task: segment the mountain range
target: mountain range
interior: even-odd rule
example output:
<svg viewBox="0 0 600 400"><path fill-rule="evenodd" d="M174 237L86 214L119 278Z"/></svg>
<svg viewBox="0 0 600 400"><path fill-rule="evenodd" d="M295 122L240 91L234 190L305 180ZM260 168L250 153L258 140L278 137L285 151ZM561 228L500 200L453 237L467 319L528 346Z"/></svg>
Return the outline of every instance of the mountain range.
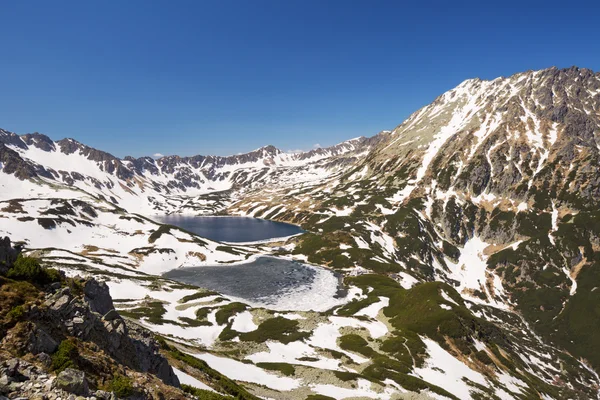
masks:
<svg viewBox="0 0 600 400"><path fill-rule="evenodd" d="M469 79L435 99L392 130L301 153L286 153L272 146L229 157L205 156L120 159L71 139L55 141L39 133L19 135L0 128L0 234L22 243L26 252L71 274L86 274L105 281L122 302L114 301L122 313L191 353L201 351L209 364L217 357L273 375L268 379L232 377L256 396L281 399L315 396L385 398L522 399L600 399L600 229L600 73L574 67L529 71L491 80ZM167 270L192 265L240 262L259 255L275 255L327 267L345 277L346 285L359 293L357 298L327 311L285 310L241 306L225 296L206 295L210 303L187 305L195 291L158 276ZM250 216L300 225L306 233L274 243L235 245L218 243L153 220L161 214ZM248 332L260 331L278 318L295 322L289 337L275 335L262 341L248 339ZM243 314L252 321L253 331L235 331L235 321ZM330 332L334 342L317 342L319 329ZM233 318L217 319L223 309ZM201 371L193 370L197 380L205 381ZM148 318L160 308L160 319ZM144 295L127 297L127 291Z"/></svg>

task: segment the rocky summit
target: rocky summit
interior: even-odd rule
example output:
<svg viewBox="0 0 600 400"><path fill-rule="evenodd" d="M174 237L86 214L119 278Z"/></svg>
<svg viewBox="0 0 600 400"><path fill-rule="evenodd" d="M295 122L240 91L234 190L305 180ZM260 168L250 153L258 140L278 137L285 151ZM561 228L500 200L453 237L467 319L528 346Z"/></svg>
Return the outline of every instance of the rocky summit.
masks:
<svg viewBox="0 0 600 400"><path fill-rule="evenodd" d="M21 135L0 129L0 235L11 237L0 241L0 394L12 398L94 398L307 399L600 399L600 198L600 73L574 67L529 71L491 80L469 79L435 99L392 130L303 153L286 153L272 146L230 157L205 156L120 159L71 139L55 141L39 133ZM313 268L311 290L282 292L282 301L247 300L162 277L163 273L177 268L250 263L262 255L295 261ZM166 214L244 216L297 224L304 230L300 235L255 243L219 243L173 225L160 224L155 217Z"/></svg>

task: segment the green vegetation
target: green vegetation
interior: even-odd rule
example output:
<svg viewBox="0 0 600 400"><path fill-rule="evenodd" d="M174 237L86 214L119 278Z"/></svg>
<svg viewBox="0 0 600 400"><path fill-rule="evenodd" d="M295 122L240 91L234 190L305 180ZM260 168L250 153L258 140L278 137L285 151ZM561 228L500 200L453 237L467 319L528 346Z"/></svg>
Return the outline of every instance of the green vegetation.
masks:
<svg viewBox="0 0 600 400"><path fill-rule="evenodd" d="M208 322L207 319L208 314L211 312L212 308L208 307L203 307L196 310L196 319L200 321L204 321Z"/></svg>
<svg viewBox="0 0 600 400"><path fill-rule="evenodd" d="M328 396L317 394L311 394L305 399L308 400L336 400L333 398Z"/></svg>
<svg viewBox="0 0 600 400"><path fill-rule="evenodd" d="M229 396L224 396L220 394L207 390L203 389L199 389L190 385L182 384L181 389L185 392L190 394L194 396L199 400L221 400L234 399Z"/></svg>
<svg viewBox="0 0 600 400"><path fill-rule="evenodd" d="M213 325L208 321L195 319L184 317L179 317L178 319L185 324L192 327L207 326Z"/></svg>
<svg viewBox="0 0 600 400"><path fill-rule="evenodd" d="M387 338L378 346L383 353L375 351L363 337L355 334L344 335L340 339L340 348L363 355L371 359L372 363L362 371L362 376L377 381L390 379L411 391L430 390L435 393L454 399L457 398L445 390L420 379L410 375L412 368L422 366L426 355L424 343L420 340L420 335L428 336L446 348L446 338L452 339L456 346L468 353L477 351L469 342L469 337L476 337L483 341L490 342L505 343L504 337L494 325L473 316L466 307L453 305L452 310L444 310L438 306L448 302L440 295L442 290L459 304L463 304L459 294L449 285L439 282L430 282L419 284L408 290L401 287L395 280L379 275L362 275L347 280L362 289L373 288L367 297L377 299L380 295L390 298L390 305L382 310L394 328L393 336ZM352 379L348 374L345 379Z"/></svg>
<svg viewBox="0 0 600 400"><path fill-rule="evenodd" d="M352 316L364 308L370 305L378 302L379 301L378 297L370 296L366 298L361 300L352 299L353 300L337 310L337 315L342 316Z"/></svg>
<svg viewBox="0 0 600 400"><path fill-rule="evenodd" d="M600 280L600 252L594 250L597 246L597 239L600 235L600 211L581 211L576 214L569 214L562 217L559 222L557 231L553 233L555 244L551 243L548 237L550 218L549 213L544 213L537 217L528 215L527 220L534 218L533 222L520 222L521 226L529 227L529 232L520 229L533 237L522 243L515 249L507 248L491 256L488 261L488 267L504 277L505 289L511 293L512 298L527 321L531 321L537 333L569 351L574 357L586 359L594 368L600 368L600 344L595 335L600 329L600 291L597 287ZM571 282L563 270L575 271L576 264L578 269L576 293L570 295ZM551 206L539 190L537 202L547 206Z"/></svg>
<svg viewBox="0 0 600 400"><path fill-rule="evenodd" d="M108 390L114 393L117 397L121 398L125 398L130 396L134 394L134 391L131 379L123 375L115 374L112 379L108 385Z"/></svg>
<svg viewBox="0 0 600 400"><path fill-rule="evenodd" d="M233 339L239 335L239 332L236 331L231 328L231 324L228 324L222 331L219 335L219 340L224 341L232 340Z"/></svg>
<svg viewBox="0 0 600 400"><path fill-rule="evenodd" d="M4 337L5 331L26 318L26 310L24 305L33 301L39 296L39 289L30 283L25 281L16 281L0 276L0 337Z"/></svg>
<svg viewBox="0 0 600 400"><path fill-rule="evenodd" d="M221 245L216 247L216 250L226 252L235 255L244 255L244 253L240 251L239 251L234 248L230 246L225 246Z"/></svg>
<svg viewBox="0 0 600 400"><path fill-rule="evenodd" d="M200 291L191 295L184 296L183 298L178 301L181 303L186 303L195 300L210 296L217 295L219 294L217 292L209 291Z"/></svg>
<svg viewBox="0 0 600 400"><path fill-rule="evenodd" d="M161 349L169 351L172 350L171 346L168 344L164 337L158 335L154 337L159 344Z"/></svg>
<svg viewBox="0 0 600 400"><path fill-rule="evenodd" d="M79 351L78 351L76 339L67 339L62 341L59 345L57 350L52 356L52 361L50 369L57 373L62 371L67 368L74 367L76 364L79 357Z"/></svg>
<svg viewBox="0 0 600 400"><path fill-rule="evenodd" d="M166 309L161 301L146 301L137 307L132 309L124 310L119 311L120 315L139 320L145 318L149 322L153 324L161 325L167 321L163 319L163 315L166 313Z"/></svg>
<svg viewBox="0 0 600 400"><path fill-rule="evenodd" d="M268 340L274 340L286 344L295 341L302 340L310 336L310 332L300 332L298 329L298 321L293 320L289 320L283 317L275 317L267 320L261 323L257 329L253 331L241 334L239 336L241 341L252 341L262 343Z"/></svg>
<svg viewBox="0 0 600 400"><path fill-rule="evenodd" d="M10 310L7 314L6 317L8 319L8 323L12 325L13 324L24 319L25 313L24 307L22 305L18 305Z"/></svg>
<svg viewBox="0 0 600 400"><path fill-rule="evenodd" d="M42 268L38 259L30 257L19 255L13 266L8 271L6 277L14 279L27 281L38 284L45 284L55 282L59 282L61 278L60 274L57 270Z"/></svg>
<svg viewBox="0 0 600 400"><path fill-rule="evenodd" d="M222 325L228 323L229 319L233 316L238 313L246 310L248 306L245 304L238 302L233 302L223 306L217 311L215 315L216 321L218 325Z"/></svg>
<svg viewBox="0 0 600 400"><path fill-rule="evenodd" d="M354 334L350 334L339 337L340 343L340 348L351 352L358 353L370 358L375 354L374 350L369 346L367 341L362 337L358 335Z"/></svg>
<svg viewBox="0 0 600 400"><path fill-rule="evenodd" d="M295 373L295 369L293 365L287 363L275 362L262 362L256 364L258 367L269 370L278 371L287 376L293 376Z"/></svg>
<svg viewBox="0 0 600 400"><path fill-rule="evenodd" d="M324 265L331 265L337 268L342 268L349 267L353 265L352 261L347 257L341 254L346 250L339 249L339 243L354 243L354 241L349 233L340 231L332 232L338 229L343 228L346 222L336 217L333 223L327 225L321 224L317 226L327 232L327 235L310 233L300 236L298 246L294 249L293 254L306 254L309 262Z"/></svg>
<svg viewBox="0 0 600 400"><path fill-rule="evenodd" d="M334 371L334 375L340 380L345 382L353 380L355 380L362 377L362 376L358 374L353 372L341 371Z"/></svg>
<svg viewBox="0 0 600 400"><path fill-rule="evenodd" d="M320 360L319 358L307 356L305 356L297 358L297 360L301 361L316 362Z"/></svg>

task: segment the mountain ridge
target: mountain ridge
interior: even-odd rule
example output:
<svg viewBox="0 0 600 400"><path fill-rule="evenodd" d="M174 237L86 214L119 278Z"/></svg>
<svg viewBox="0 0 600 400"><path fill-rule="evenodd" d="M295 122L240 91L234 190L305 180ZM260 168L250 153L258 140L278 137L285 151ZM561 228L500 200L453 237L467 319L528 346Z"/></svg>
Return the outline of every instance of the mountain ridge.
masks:
<svg viewBox="0 0 600 400"><path fill-rule="evenodd" d="M125 161L154 160L159 161L163 159L191 160L214 159L225 159L246 158L254 156L263 155L274 156L282 154L296 155L301 158L308 158L312 155L334 150L356 143L360 144L367 141L372 141L377 135L369 137L362 136L346 140L330 146L317 148L303 151L287 152L282 150L271 144L265 145L251 151L223 156L197 154L192 156L166 155L158 157L145 156L135 157L128 155L120 158L111 154L87 145L73 138L64 138L56 141L44 134L37 132L20 134L1 128L0 129L0 143L11 146L15 146L23 149L27 146L33 146L45 151L49 151L56 150L56 144L58 144L61 150L67 154L71 153L77 150L87 150L101 153L105 158L113 160Z"/></svg>

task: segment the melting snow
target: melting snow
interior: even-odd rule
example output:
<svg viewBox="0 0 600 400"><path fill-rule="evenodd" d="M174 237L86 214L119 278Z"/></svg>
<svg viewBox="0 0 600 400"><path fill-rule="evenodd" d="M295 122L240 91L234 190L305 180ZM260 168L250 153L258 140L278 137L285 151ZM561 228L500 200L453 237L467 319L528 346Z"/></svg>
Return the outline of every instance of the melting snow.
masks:
<svg viewBox="0 0 600 400"><path fill-rule="evenodd" d="M173 366L173 371L178 378L181 384L189 385L194 387L200 389L216 392L214 389L204 383L182 371L174 367Z"/></svg>
<svg viewBox="0 0 600 400"><path fill-rule="evenodd" d="M231 328L232 329L238 332L250 332L255 330L259 327L253 322L252 314L248 311L243 311L245 312L238 313L234 318Z"/></svg>
<svg viewBox="0 0 600 400"><path fill-rule="evenodd" d="M211 354L205 353L198 354L190 353L194 357L201 359L207 362L210 367L232 379L245 382L249 382L264 385L272 389L283 391L288 391L296 388L300 386L301 380L294 379L287 377L281 377L266 372L262 369L256 366L243 363L232 359L220 357Z"/></svg>
<svg viewBox="0 0 600 400"><path fill-rule="evenodd" d="M389 298L380 296L378 302L370 305L355 313L355 316L359 316L364 315L376 319L380 311L384 308L389 306Z"/></svg>
<svg viewBox="0 0 600 400"><path fill-rule="evenodd" d="M462 379L466 378L485 387L490 386L484 377L481 373L476 372L454 357L436 342L428 338L421 337L426 346L429 356L424 367L420 368L415 368L414 373L418 376L425 380L443 388L461 399L471 399L470 392L473 388Z"/></svg>

